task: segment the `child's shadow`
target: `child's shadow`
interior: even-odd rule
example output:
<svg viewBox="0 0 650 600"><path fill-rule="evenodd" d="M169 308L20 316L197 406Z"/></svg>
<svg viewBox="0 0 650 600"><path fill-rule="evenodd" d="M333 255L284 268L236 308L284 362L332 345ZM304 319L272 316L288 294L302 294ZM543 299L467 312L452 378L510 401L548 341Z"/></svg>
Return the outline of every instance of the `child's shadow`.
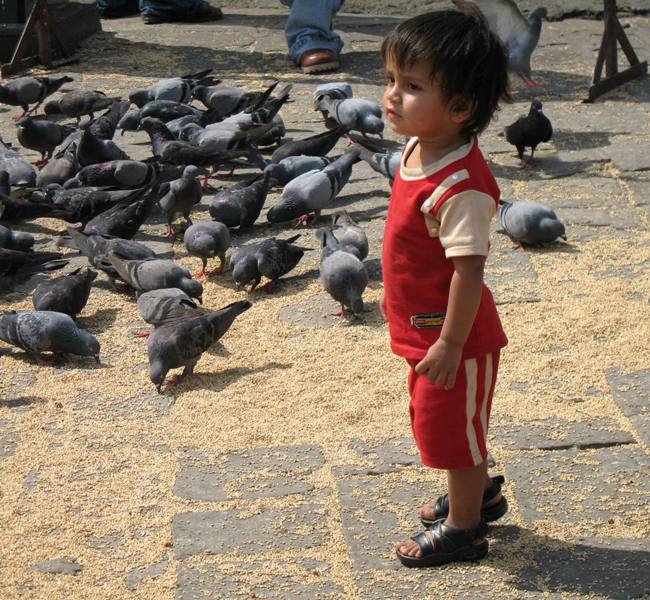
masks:
<svg viewBox="0 0 650 600"><path fill-rule="evenodd" d="M573 543L544 536L514 525L494 526L490 532L490 538L494 543L488 559L494 567L510 573L512 577L510 584L522 590L557 593L593 594L599 597L617 599L641 597L650 590L650 547L645 541L608 537L588 538L582 543ZM513 554L520 556L518 561L512 561Z"/></svg>

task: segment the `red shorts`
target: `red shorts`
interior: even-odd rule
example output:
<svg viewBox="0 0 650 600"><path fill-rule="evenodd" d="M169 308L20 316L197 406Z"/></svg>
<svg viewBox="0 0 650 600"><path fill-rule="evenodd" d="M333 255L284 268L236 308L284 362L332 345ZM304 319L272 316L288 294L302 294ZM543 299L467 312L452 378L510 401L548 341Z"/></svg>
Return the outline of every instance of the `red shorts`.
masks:
<svg viewBox="0 0 650 600"><path fill-rule="evenodd" d="M424 464L429 467L448 470L470 468L482 463L487 457L486 439L492 400L497 374L500 353L496 352L475 358L463 360L459 367L454 388L450 390L437 386L424 375L419 375L413 370L418 361L408 361L411 367L408 382L411 399L409 407L413 434Z"/></svg>

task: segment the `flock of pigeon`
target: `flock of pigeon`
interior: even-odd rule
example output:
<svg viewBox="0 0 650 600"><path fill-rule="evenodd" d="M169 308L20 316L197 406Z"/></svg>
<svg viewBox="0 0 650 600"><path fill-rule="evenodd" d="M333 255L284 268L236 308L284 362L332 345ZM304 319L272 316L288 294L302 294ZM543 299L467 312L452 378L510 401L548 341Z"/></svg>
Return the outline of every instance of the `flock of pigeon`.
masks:
<svg viewBox="0 0 650 600"><path fill-rule="evenodd" d="M280 198L265 214L270 225L292 222L307 224L320 220L322 210L330 208L351 176L354 165L362 160L392 181L400 165L401 148L380 138L384 127L381 108L375 102L355 97L349 83L339 82L319 85L314 92L314 109L322 114L325 130L309 137L287 141L280 110L290 99L291 85L277 90L277 82L258 92L223 84L206 71L164 79L147 88L134 91L126 101L97 91L61 90L72 78L22 77L0 86L0 103L22 107L23 114L16 118L18 144L41 154L37 170L15 149L0 140L0 239L0 277L27 277L38 271L53 271L68 264L63 253L34 251L34 237L14 229L15 224L43 217L62 220L70 225L56 244L74 249L87 258L90 268L46 280L33 291L34 310L0 314L0 339L24 350L41 363L46 352L92 356L99 362L100 343L74 322L86 303L99 270L115 286L134 289L141 318L155 328L148 335L149 376L159 392L170 369L184 367L182 376L190 375L203 352L223 336L237 317L253 305L245 299L213 311L201 307L208 260L219 258L218 274L229 272L238 289L273 289L279 279L297 266L307 248L296 243L300 235L284 239L273 237L241 245L233 244L235 231L250 231L258 221L270 189L282 187ZM340 315L364 313L363 294L369 279L364 262L369 250L365 231L345 212L335 213L331 225L314 231L320 246L320 280L325 290L341 305ZM503 202L498 215L506 233L523 244L549 243L564 235L564 228L550 208L535 203ZM193 276L186 267L156 254L148 245L133 239L154 210L163 214L170 242L181 236L189 254L201 260L201 270ZM530 166L536 145L551 138L552 128L539 101L532 102L530 112L505 129L506 139L515 146L522 161L525 148L531 148ZM220 168L242 168L258 170L253 176L213 195L209 207L210 220L192 221L192 212ZM142 161L130 159L114 140L115 132L146 131L151 143L151 157ZM327 156L343 136L351 142L339 156ZM44 103L44 116L34 116L41 103L60 90L61 95ZM179 231L173 227L180 216L185 222Z"/></svg>

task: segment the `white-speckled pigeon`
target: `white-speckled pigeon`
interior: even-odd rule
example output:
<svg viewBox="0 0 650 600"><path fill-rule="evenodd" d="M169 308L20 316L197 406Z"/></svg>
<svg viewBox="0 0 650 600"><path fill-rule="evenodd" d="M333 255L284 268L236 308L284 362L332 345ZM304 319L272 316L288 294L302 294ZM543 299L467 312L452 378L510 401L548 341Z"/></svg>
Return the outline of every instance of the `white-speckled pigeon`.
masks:
<svg viewBox="0 0 650 600"><path fill-rule="evenodd" d="M125 260L114 254L109 254L108 258L119 274L122 279L138 292L141 292L164 288L176 287L202 302L203 287L200 282L193 279L188 269L171 260L163 259L137 260Z"/></svg>
<svg viewBox="0 0 650 600"><path fill-rule="evenodd" d="M339 242L331 231L320 229L317 234L321 241L320 280L324 288L341 306L341 311L335 316L343 316L351 312L357 315L365 311L362 295L369 281L369 277L364 264L357 256L343 248L339 248Z"/></svg>
<svg viewBox="0 0 650 600"><path fill-rule="evenodd" d="M168 226L167 237L173 240L176 235L172 227L172 223L177 215L181 214L185 219L188 226L193 224L189 214L193 207L200 202L202 195L202 188L197 167L190 165L186 166L181 177L169 183L163 185L160 190L161 196L158 203L165 217Z"/></svg>
<svg viewBox="0 0 650 600"><path fill-rule="evenodd" d="M542 204L531 202L511 202L501 201L498 210L498 217L505 233L515 241L523 245L540 245L553 242L560 238L566 240L565 227L551 208Z"/></svg>
<svg viewBox="0 0 650 600"><path fill-rule="evenodd" d="M63 117L72 118L76 118L79 125L80 116L89 115L94 119L94 113L109 108L116 101L122 100L118 97L110 97L101 92L97 91L74 90L64 94L61 98L47 102L44 108L45 114L57 118Z"/></svg>
<svg viewBox="0 0 650 600"><path fill-rule="evenodd" d="M63 313L75 318L83 309L86 305L89 297L93 281L98 273L88 268L82 273L80 267L69 274L45 281L37 286L32 296L34 308L39 311L51 311Z"/></svg>
<svg viewBox="0 0 650 600"><path fill-rule="evenodd" d="M533 100L530 107L529 114L518 118L515 122L505 128L505 137L508 142L517 148L518 156L523 162L522 166L528 166L532 164L534 153L536 148L539 143L551 141L553 130L551 122L542 111L542 103L538 100ZM524 160L524 151L526 147L531 147L531 155L528 160Z"/></svg>
<svg viewBox="0 0 650 600"><path fill-rule="evenodd" d="M262 276L268 277L269 282L263 286L268 291L272 290L281 276L291 271L298 263L304 254L305 249L293 243L301 236L298 234L286 240L282 239L270 238L257 242L240 246L230 257L229 266L234 280L238 289L250 283L252 287L248 290L248 294L254 291L260 283Z"/></svg>
<svg viewBox="0 0 650 600"><path fill-rule="evenodd" d="M542 6L536 7L530 14L528 18L524 17L513 0L452 0L458 7L464 10L477 6L485 16L489 27L501 40L506 48L509 58L509 69L522 78L527 87L532 88L544 87L532 79L530 61L540 37L542 21L547 15L547 9Z"/></svg>
<svg viewBox="0 0 650 600"><path fill-rule="evenodd" d="M186 318L182 318L156 328L151 334L148 341L149 373L150 378L159 393L169 370L174 368L185 367L180 378L191 375L196 364L203 353L226 333L236 318L252 306L251 302L245 300L232 303L216 311L212 311Z"/></svg>
<svg viewBox="0 0 650 600"><path fill-rule="evenodd" d="M52 352L56 355L72 354L82 356L93 356L99 364L100 344L96 338L85 330L79 328L71 317L63 313L48 311L20 311L0 315L0 339L8 343L24 350L42 363L44 352Z"/></svg>
<svg viewBox="0 0 650 600"><path fill-rule="evenodd" d="M313 218L318 219L322 210L330 206L350 177L353 164L359 161L359 147L353 147L323 169L310 171L292 180L285 186L280 199L276 205L271 208L267 214L267 218L270 223L286 222L294 219L298 219L303 222L308 222Z"/></svg>
<svg viewBox="0 0 650 600"><path fill-rule="evenodd" d="M216 274L222 274L226 265L226 252L229 247L231 242L230 233L227 227L222 223L214 221L200 221L192 224L184 233L184 243L186 248L190 254L201 258L202 264L202 269L193 276L196 277L206 276L209 274L206 270L207 266L207 260L216 256L220 259L220 266Z"/></svg>

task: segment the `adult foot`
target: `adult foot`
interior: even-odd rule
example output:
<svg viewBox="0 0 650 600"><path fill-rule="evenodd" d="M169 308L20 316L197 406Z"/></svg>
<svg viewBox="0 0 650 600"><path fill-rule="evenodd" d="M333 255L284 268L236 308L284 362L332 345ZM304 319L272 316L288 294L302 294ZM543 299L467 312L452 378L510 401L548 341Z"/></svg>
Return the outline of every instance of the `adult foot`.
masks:
<svg viewBox="0 0 650 600"><path fill-rule="evenodd" d="M310 74L337 70L340 66L339 56L335 53L326 49L313 49L307 51L301 56L300 65L303 73Z"/></svg>
<svg viewBox="0 0 650 600"><path fill-rule="evenodd" d="M222 18L223 14L220 8L212 6L205 1L200 7L192 11L159 13L143 12L142 16L144 24L154 24L176 22L202 22L215 21Z"/></svg>

